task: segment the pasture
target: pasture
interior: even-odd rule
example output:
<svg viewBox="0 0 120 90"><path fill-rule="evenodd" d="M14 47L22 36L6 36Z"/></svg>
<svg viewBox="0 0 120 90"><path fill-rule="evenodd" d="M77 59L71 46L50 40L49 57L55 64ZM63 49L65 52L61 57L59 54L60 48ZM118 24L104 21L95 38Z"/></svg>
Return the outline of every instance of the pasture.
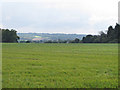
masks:
<svg viewBox="0 0 120 90"><path fill-rule="evenodd" d="M3 43L2 46L2 69L3 73L2 74L3 80L2 84L3 88L117 88L118 86L118 45L116 44L47 44L21 43Z"/></svg>

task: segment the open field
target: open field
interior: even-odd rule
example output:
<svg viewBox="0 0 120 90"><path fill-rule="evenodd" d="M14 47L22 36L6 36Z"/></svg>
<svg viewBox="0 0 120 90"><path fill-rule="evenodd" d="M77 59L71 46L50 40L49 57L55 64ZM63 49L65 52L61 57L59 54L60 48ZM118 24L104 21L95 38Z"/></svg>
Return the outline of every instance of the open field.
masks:
<svg viewBox="0 0 120 90"><path fill-rule="evenodd" d="M2 60L3 80L3 88L114 88L118 87L118 45L116 44L17 44L13 43L13 44L8 43L8 44L3 43L3 49L2 51L3 55Z"/></svg>

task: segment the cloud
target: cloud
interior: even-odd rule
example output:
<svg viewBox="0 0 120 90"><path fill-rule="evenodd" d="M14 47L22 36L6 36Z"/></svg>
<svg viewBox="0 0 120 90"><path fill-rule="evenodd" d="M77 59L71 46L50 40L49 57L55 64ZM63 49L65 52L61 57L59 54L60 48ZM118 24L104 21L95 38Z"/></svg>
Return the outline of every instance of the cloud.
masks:
<svg viewBox="0 0 120 90"><path fill-rule="evenodd" d="M112 0L70 0L3 0L2 3L2 10L3 20L2 20L4 28L14 28L18 29L19 32L30 32L57 32L74 33L72 32L81 33L83 32L88 33L96 33L101 29L106 29L108 25L112 25L117 22L117 0L116 1Z"/></svg>

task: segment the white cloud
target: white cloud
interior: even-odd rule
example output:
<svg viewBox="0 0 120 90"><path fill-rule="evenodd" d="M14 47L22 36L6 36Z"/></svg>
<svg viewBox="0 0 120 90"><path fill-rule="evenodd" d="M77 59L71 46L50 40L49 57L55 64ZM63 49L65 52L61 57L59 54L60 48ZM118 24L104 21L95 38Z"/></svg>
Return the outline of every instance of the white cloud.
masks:
<svg viewBox="0 0 120 90"><path fill-rule="evenodd" d="M110 16L106 17L102 16L98 16L92 15L94 16L90 16L92 17L88 20L90 20L89 24L93 25L97 23L103 22L107 22L105 21L115 23L117 22L117 18L115 17Z"/></svg>
<svg viewBox="0 0 120 90"><path fill-rule="evenodd" d="M25 16L23 22L26 22L28 20L30 23L29 19L30 20L35 24L40 24L40 22L38 20L42 21L44 23L58 23L71 22L76 23L73 25L80 23L82 26L84 21L87 22L88 22L89 26L88 25L89 30L86 30L86 26L85 28L78 28L80 27L73 29L75 30L69 28L69 31L67 30L64 32L68 33L66 32L72 32L76 31L76 33L83 32L87 33L87 32L91 33L95 32L95 33L99 31L97 30L96 29L96 25L99 24L104 23L100 26L101 28L103 24L106 28L102 28L102 29L106 29L108 27L104 25L107 25L112 24L112 25L116 23L117 22L118 14L118 8L117 4L119 0L2 0L2 1L4 4L9 2L13 3L16 3L16 7L16 9L18 8L17 4L22 3L26 3L26 5L25 7L27 7L27 5L32 5L30 4L36 3L32 8L31 6L29 10L28 8L28 11L24 10L24 7L21 7L23 9L23 13L21 14L22 17L22 14ZM24 30L34 31L36 28L33 24L31 25L32 24L18 28L23 31ZM81 19L81 14L79 13L83 13L84 15L88 15L88 17ZM7 21L12 20L11 16L7 16L7 17L3 19L6 19ZM56 32L58 31L58 32L60 31L59 26L57 30L56 28ZM39 26L39 29L37 30L43 31L43 27L41 30ZM30 9L34 12L32 14L30 11ZM44 31L47 31L45 28L44 29ZM19 13L19 11L17 15L16 13L16 17ZM52 30L51 28L51 32L55 30ZM78 21L81 20L81 23ZM24 14L24 13L28 12L26 13L28 14ZM41 12L41 16L40 14L39 12ZM43 11L40 10L43 9ZM64 30L64 28L62 29ZM17 3L16 2L19 2ZM107 24L104 24L105 23Z"/></svg>
<svg viewBox="0 0 120 90"><path fill-rule="evenodd" d="M7 21L11 20L11 17L10 16L6 16L5 19Z"/></svg>

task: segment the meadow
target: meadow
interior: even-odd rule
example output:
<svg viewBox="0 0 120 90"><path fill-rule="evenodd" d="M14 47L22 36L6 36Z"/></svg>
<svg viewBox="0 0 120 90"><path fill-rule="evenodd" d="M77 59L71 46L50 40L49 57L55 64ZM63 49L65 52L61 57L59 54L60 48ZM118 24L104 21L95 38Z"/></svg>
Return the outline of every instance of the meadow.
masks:
<svg viewBox="0 0 120 90"><path fill-rule="evenodd" d="M2 74L3 80L2 84L3 88L117 88L118 86L118 45L116 44L44 44L24 43L3 43L2 46Z"/></svg>

